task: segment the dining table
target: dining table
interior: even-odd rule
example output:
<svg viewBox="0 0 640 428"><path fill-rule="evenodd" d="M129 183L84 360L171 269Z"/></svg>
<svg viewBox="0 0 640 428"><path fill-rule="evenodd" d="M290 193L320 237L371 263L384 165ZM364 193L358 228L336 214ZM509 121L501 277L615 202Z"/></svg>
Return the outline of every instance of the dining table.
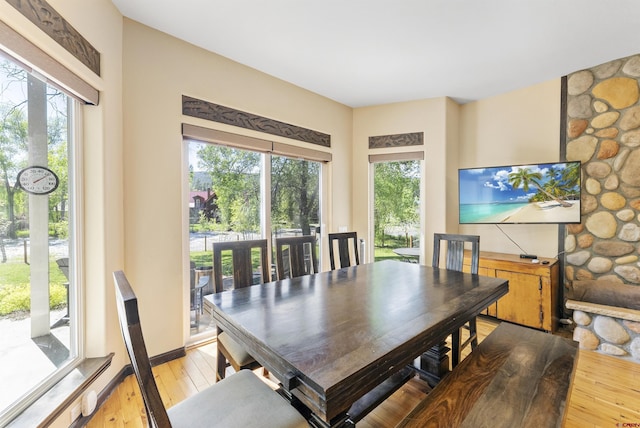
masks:
<svg viewBox="0 0 640 428"><path fill-rule="evenodd" d="M418 263L420 256L420 248L416 247L409 247L407 248L397 248L393 249L393 252L401 257L406 261L414 263Z"/></svg>
<svg viewBox="0 0 640 428"><path fill-rule="evenodd" d="M311 425L322 427L352 426L378 403L371 396L394 378L408 379L404 374L421 355L440 343L450 334L508 292L508 280L483 276L391 260L385 260L237 289L205 296L212 308L212 314L218 333L224 331L237 341L280 382L282 391L293 403L309 411Z"/></svg>

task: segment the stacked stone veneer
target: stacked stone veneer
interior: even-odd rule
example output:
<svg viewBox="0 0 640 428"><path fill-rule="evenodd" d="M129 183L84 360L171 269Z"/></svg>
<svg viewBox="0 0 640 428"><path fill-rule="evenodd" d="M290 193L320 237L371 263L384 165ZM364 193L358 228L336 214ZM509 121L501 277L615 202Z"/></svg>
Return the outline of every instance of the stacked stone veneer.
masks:
<svg viewBox="0 0 640 428"><path fill-rule="evenodd" d="M589 279L607 279L640 286L640 98L640 54L570 74L567 79L567 118L566 159L582 161L583 196L581 202L582 224L568 226L565 241L565 281ZM573 318L576 323L574 338L584 348L640 360L640 323L627 321L611 316L574 311Z"/></svg>
<svg viewBox="0 0 640 428"><path fill-rule="evenodd" d="M589 313L581 310L575 310L573 313L573 319L576 324L573 336L574 340L578 341L582 349L597 350L607 354L622 357L627 357L636 360L640 360L640 323L621 319L611 315L601 315Z"/></svg>

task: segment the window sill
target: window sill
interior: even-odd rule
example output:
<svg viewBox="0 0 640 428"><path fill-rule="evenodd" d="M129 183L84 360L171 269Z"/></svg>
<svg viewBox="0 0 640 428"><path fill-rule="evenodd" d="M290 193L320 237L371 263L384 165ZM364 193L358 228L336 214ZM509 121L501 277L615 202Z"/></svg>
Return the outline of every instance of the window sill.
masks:
<svg viewBox="0 0 640 428"><path fill-rule="evenodd" d="M87 390L90 384L110 366L114 353L111 353L104 357L85 359L73 370L52 388L13 420L7 427L42 426L46 426L50 424L57 418L76 400Z"/></svg>

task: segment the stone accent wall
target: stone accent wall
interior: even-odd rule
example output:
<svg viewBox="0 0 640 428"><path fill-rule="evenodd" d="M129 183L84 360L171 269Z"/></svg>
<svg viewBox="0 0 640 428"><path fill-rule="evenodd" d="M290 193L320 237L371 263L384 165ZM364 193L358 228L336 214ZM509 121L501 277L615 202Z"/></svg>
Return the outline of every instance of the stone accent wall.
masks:
<svg viewBox="0 0 640 428"><path fill-rule="evenodd" d="M635 55L571 74L567 77L566 112L566 159L582 161L583 198L581 202L582 224L568 226L565 241L565 284L573 280L604 279L640 286L640 55ZM600 315L594 316L576 310L572 316L577 324L573 337L586 349L595 349L612 355L627 356L640 360L640 326L612 317Z"/></svg>
<svg viewBox="0 0 640 428"><path fill-rule="evenodd" d="M580 343L581 349L596 350L611 355L621 357L629 357L640 362L640 323L615 317L611 315L596 314L581 310L574 310L573 315L573 319L576 324L573 335L573 339Z"/></svg>

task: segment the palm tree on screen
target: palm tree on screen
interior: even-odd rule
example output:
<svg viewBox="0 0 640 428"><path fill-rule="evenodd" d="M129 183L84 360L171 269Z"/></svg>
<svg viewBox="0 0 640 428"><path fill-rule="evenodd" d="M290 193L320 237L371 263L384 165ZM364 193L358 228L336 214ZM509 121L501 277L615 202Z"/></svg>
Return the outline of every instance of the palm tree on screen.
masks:
<svg viewBox="0 0 640 428"><path fill-rule="evenodd" d="M562 207L571 207L571 204L563 200L546 190L540 182L542 175L541 173L532 171L528 168L522 168L508 174L508 182L515 188L522 187L525 192L529 191L530 186L535 186L538 190L546 195L549 199L557 201Z"/></svg>

